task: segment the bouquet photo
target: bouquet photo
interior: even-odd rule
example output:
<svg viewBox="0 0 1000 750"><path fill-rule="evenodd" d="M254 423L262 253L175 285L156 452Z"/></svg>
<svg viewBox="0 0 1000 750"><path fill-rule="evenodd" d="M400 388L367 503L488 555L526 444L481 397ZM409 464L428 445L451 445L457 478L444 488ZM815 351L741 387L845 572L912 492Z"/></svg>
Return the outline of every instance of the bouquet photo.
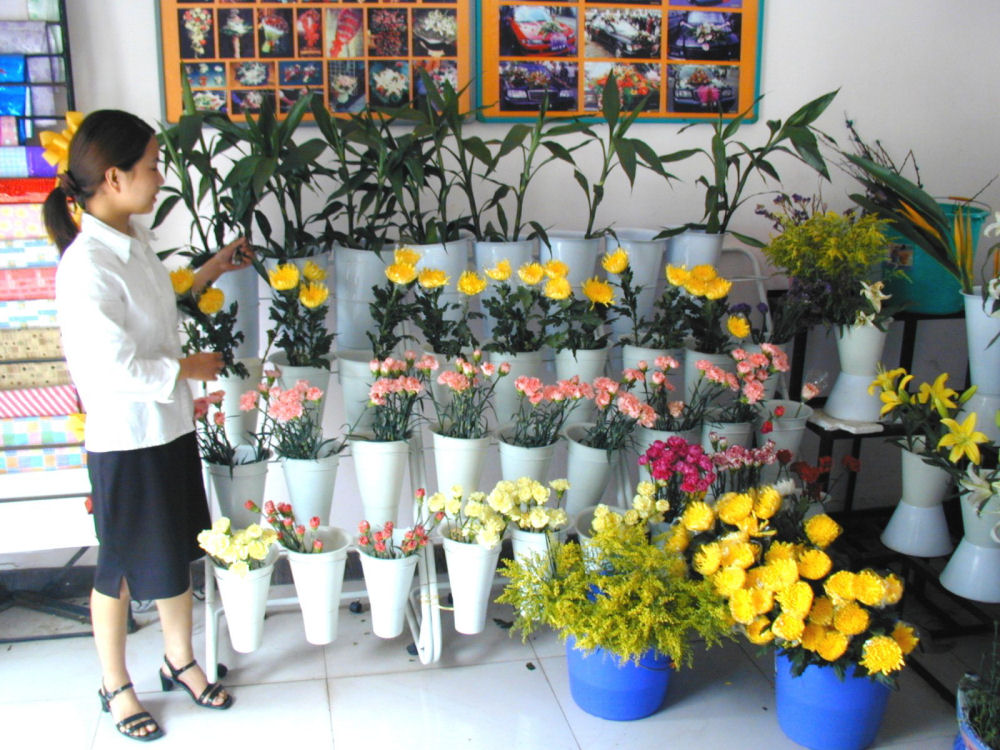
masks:
<svg viewBox="0 0 1000 750"><path fill-rule="evenodd" d="M330 368L329 356L334 336L326 330L325 319L329 309L326 303L330 292L324 282L327 272L311 261L307 261L302 271L293 263L280 264L268 272L269 283L275 292L269 314L275 325L276 345L285 352L288 365Z"/></svg>
<svg viewBox="0 0 1000 750"><path fill-rule="evenodd" d="M499 380L510 373L510 365L505 362L498 366L489 362L482 362L482 352L475 349L469 362L461 357L455 359L453 368L441 372L437 377L437 383L445 388L444 398L439 400L431 389L431 395L437 417L439 434L449 437L472 439L485 437L488 433L487 412L491 407L492 396Z"/></svg>
<svg viewBox="0 0 1000 750"><path fill-rule="evenodd" d="M258 524L252 524L244 529L232 530L229 518L223 517L214 522L211 529L201 531L197 538L200 547L205 550L216 566L229 570L241 576L252 570L259 569L266 564L272 547L278 540L277 534L274 530L261 528Z"/></svg>
<svg viewBox="0 0 1000 750"><path fill-rule="evenodd" d="M569 417L584 399L593 399L594 389L587 383L581 383L577 377L559 381L552 385L545 385L538 377L520 376L514 380L514 387L518 395L518 408L514 414L509 437L505 437L505 441L513 445L524 447L540 447L554 444L559 437Z"/></svg>

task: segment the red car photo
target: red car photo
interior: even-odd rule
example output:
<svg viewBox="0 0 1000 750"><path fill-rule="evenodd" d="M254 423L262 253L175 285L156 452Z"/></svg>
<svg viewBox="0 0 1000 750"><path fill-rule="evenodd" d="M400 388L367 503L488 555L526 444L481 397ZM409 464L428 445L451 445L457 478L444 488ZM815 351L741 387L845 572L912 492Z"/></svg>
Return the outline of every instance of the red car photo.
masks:
<svg viewBox="0 0 1000 750"><path fill-rule="evenodd" d="M548 6L501 6L500 23L501 55L551 55L576 54L577 32L576 10L568 8L556 8Z"/></svg>

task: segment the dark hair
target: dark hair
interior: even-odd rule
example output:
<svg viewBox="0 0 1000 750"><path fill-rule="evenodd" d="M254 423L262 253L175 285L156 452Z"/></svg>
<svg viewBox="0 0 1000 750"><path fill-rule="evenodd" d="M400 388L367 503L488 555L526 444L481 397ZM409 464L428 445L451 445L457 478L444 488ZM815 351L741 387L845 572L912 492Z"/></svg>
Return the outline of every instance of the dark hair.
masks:
<svg viewBox="0 0 1000 750"><path fill-rule="evenodd" d="M69 145L68 169L59 175L59 184L51 191L44 204L43 215L47 230L61 252L76 238L78 231L68 205L70 199L84 209L103 181L107 170L113 167L129 171L143 155L155 131L144 121L132 114L118 110L99 110L89 114L81 123Z"/></svg>

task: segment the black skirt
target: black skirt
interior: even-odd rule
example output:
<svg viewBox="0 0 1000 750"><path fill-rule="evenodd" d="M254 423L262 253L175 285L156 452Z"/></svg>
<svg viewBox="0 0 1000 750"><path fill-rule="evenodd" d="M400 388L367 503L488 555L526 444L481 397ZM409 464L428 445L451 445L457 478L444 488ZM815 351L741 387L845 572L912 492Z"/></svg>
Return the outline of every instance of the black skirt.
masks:
<svg viewBox="0 0 1000 750"><path fill-rule="evenodd" d="M132 598L142 600L169 598L183 593L190 585L190 563L205 554L196 541L197 533L211 526L195 434L191 432L164 445L125 451L88 452L88 469L91 483L96 535L100 543L94 589L107 596L118 598L122 578L127 581Z"/></svg>

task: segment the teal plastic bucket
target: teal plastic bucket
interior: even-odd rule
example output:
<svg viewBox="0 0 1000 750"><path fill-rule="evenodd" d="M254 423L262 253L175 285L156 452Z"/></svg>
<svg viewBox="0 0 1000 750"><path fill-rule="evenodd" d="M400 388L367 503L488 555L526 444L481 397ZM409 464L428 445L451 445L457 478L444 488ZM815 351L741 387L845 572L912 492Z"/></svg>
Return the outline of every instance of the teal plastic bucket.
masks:
<svg viewBox="0 0 1000 750"><path fill-rule="evenodd" d="M671 667L668 659L651 651L642 656L638 665L628 661L623 662L615 655L602 649L586 653L576 649L574 637L568 637L566 644L566 652L571 694L576 704L587 713L606 719L624 721L640 719L655 713L663 703L667 691Z"/></svg>
<svg viewBox="0 0 1000 750"><path fill-rule="evenodd" d="M906 276L888 276L886 282L887 292L892 295L891 303L904 305L904 312L939 315L956 313L963 309L960 283L940 264L924 251L890 228L886 232L889 242L889 261L883 265L885 269L902 271ZM979 206L965 204L965 210L971 221L972 234L978 241L988 212ZM949 222L953 222L956 210L960 203L945 201L938 202Z"/></svg>
<svg viewBox="0 0 1000 750"><path fill-rule="evenodd" d="M870 746L875 739L883 719L890 691L888 687L850 668L842 681L837 675L833 667L809 665L798 678L792 675L790 660L779 652L775 653L775 691L778 722L785 735L795 742L811 750L862 750Z"/></svg>

